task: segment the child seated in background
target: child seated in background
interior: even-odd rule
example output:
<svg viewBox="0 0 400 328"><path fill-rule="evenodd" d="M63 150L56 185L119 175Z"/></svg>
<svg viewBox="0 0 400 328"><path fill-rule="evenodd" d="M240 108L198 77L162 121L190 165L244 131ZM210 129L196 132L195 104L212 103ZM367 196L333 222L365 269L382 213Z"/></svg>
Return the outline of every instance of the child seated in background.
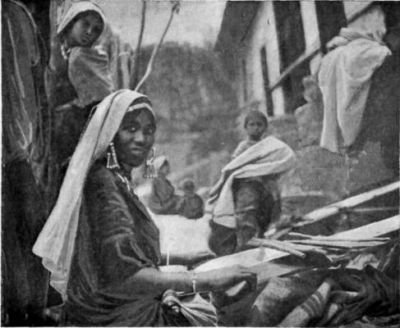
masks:
<svg viewBox="0 0 400 328"><path fill-rule="evenodd" d="M154 213L159 214L178 214L178 207L180 203L180 197L175 194L175 189L172 184L167 178L167 176L170 172L170 165L168 159L164 156L158 156L154 161L154 167L156 171L157 175L152 182L152 186L150 198L149 203L149 207Z"/></svg>
<svg viewBox="0 0 400 328"><path fill-rule="evenodd" d="M192 219L197 219L203 216L204 203L201 197L195 193L195 185L193 181L189 179L183 181L181 188L183 190L184 194L179 207L179 214L187 218Z"/></svg>
<svg viewBox="0 0 400 328"><path fill-rule="evenodd" d="M252 110L246 115L244 123L244 127L248 136L247 139L240 142L235 150L232 155L232 159L238 156L246 150L261 140L267 130L268 126L268 121L266 116L262 113L256 110Z"/></svg>

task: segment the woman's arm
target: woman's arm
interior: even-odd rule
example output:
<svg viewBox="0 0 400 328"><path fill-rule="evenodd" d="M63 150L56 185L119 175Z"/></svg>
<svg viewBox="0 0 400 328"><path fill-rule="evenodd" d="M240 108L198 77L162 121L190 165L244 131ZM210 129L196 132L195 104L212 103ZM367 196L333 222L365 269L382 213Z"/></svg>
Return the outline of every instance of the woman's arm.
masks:
<svg viewBox="0 0 400 328"><path fill-rule="evenodd" d="M251 272L246 268L238 266L216 270L212 270L207 272L195 273L192 271L188 272L176 273L161 272L155 268L143 268L137 272L134 276L129 279L131 285L135 291L141 290L158 295L169 289L184 292L223 291L243 281L247 282L252 290L256 289L257 281L257 277L255 273Z"/></svg>

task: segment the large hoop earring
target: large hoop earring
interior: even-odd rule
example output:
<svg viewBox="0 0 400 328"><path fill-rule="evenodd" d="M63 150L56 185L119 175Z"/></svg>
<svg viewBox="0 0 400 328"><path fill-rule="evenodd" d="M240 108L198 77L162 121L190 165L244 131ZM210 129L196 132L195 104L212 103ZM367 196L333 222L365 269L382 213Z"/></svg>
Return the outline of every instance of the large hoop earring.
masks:
<svg viewBox="0 0 400 328"><path fill-rule="evenodd" d="M115 169L119 169L120 167L117 158L114 145L113 142L111 142L108 148L107 153L107 161L106 166L107 168L112 170Z"/></svg>
<svg viewBox="0 0 400 328"><path fill-rule="evenodd" d="M143 176L143 177L147 179L152 179L156 177L157 175L157 173L154 166L155 152L156 152L155 147L152 147L150 153L145 164L145 170Z"/></svg>

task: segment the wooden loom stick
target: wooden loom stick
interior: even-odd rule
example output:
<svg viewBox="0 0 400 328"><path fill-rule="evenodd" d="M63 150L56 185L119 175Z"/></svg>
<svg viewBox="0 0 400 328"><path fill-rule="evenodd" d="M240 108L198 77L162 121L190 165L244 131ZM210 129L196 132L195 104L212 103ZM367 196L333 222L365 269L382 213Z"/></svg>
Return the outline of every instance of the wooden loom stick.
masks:
<svg viewBox="0 0 400 328"><path fill-rule="evenodd" d="M285 252L290 254L301 258L305 258L306 256L304 253L291 247L285 243L276 241L277 240L271 240L254 238L249 243L250 245L255 246L262 246L274 249Z"/></svg>
<svg viewBox="0 0 400 328"><path fill-rule="evenodd" d="M378 241L382 241L382 242L390 240L390 238L389 237L385 237L363 238L343 238L341 239L334 236L315 235L311 235L293 232L289 232L291 233L287 234L291 237L295 237L302 238L299 240L303 240L324 241L334 241L355 242L363 242ZM290 239L286 241L292 241L294 240Z"/></svg>
<svg viewBox="0 0 400 328"><path fill-rule="evenodd" d="M347 241L338 241L332 240L334 241L324 240L314 240L308 239L310 240L291 240L291 242L296 244L313 245L325 247L338 248L350 249L353 248L361 248L379 246L383 244L385 243L381 241L366 242L362 241L363 242L352 242L348 243Z"/></svg>

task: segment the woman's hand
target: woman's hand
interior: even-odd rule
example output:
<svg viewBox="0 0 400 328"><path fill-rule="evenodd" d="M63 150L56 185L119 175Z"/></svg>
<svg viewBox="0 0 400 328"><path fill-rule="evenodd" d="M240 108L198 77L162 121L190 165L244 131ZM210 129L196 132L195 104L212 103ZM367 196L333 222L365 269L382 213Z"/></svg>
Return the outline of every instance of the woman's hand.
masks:
<svg viewBox="0 0 400 328"><path fill-rule="evenodd" d="M237 284L241 282L246 282L249 286L251 290L255 290L257 285L257 277L256 273L250 271L246 268L238 265L220 270L214 270L202 273L197 276L201 286L204 281L204 285L208 285L211 291L224 291Z"/></svg>

